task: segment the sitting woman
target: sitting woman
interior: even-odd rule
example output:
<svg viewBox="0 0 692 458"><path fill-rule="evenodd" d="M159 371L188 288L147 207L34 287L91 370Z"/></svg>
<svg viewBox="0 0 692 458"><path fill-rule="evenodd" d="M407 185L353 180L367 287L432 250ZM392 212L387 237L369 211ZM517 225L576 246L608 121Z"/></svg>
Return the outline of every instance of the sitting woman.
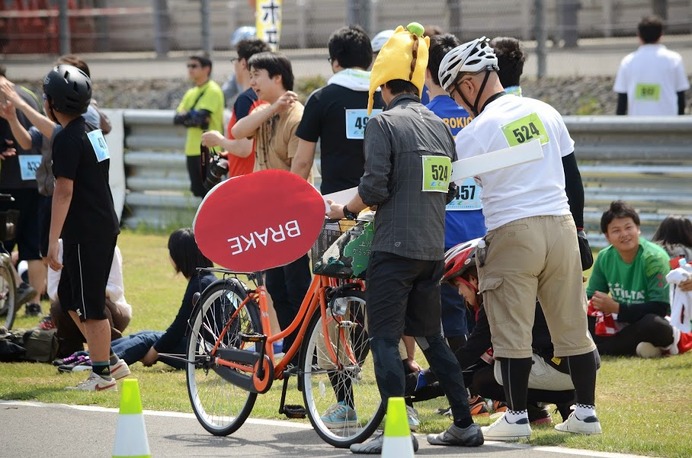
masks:
<svg viewBox="0 0 692 458"><path fill-rule="evenodd" d="M634 208L622 201L614 201L603 214L600 223L601 229L610 245L599 252L587 286L587 295L589 300L590 330L600 353L606 355L638 356L647 358L679 353L680 335L665 318L669 311L669 288L665 278L670 269L668 253L660 246L640 237L640 218Z"/></svg>
<svg viewBox="0 0 692 458"><path fill-rule="evenodd" d="M653 236L652 241L662 246L671 258L683 257L692 262L692 222L685 217L672 215L665 218L660 224Z"/></svg>
<svg viewBox="0 0 692 458"><path fill-rule="evenodd" d="M217 279L212 273L197 270L198 267L212 267L212 262L203 255L199 249L190 228L183 228L175 231L169 236L168 247L170 258L176 272L181 274L189 281L176 317L165 332L161 331L143 331L112 341L111 345L114 353L130 365L140 360L144 366L150 366L159 361L163 362L175 368L184 369L186 364L182 359L166 357L167 354L180 355L183 359L186 352L186 332L188 320L193 310L193 297L196 292L201 292ZM79 364L83 363L84 358L78 358L78 353L71 358L65 360ZM70 364L66 366L60 366L58 370L65 371L69 369Z"/></svg>

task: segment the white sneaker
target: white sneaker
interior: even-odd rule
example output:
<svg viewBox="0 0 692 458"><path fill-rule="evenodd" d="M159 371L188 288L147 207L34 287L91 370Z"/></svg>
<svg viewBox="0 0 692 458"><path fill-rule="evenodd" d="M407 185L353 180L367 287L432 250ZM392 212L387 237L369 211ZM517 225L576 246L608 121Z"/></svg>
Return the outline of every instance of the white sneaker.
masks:
<svg viewBox="0 0 692 458"><path fill-rule="evenodd" d="M581 434L593 435L602 433L600 422L596 416L590 416L584 419L579 419L573 411L563 423L558 424L554 427L557 431Z"/></svg>
<svg viewBox="0 0 692 458"><path fill-rule="evenodd" d="M408 423L410 430L415 432L419 429L420 425L420 421L416 409L411 406L406 406L407 413Z"/></svg>
<svg viewBox="0 0 692 458"><path fill-rule="evenodd" d="M532 432L528 418L522 418L516 423L509 423L506 418L508 415L504 414L490 425L481 428L485 440L504 441L513 441L525 438L530 438Z"/></svg>
<svg viewBox="0 0 692 458"><path fill-rule="evenodd" d="M84 381L74 387L67 387L68 390L89 391L110 391L112 390L117 391L117 384L115 379L110 376L108 380L92 372L89 377Z"/></svg>
<svg viewBox="0 0 692 458"><path fill-rule="evenodd" d="M637 346L635 351L637 356L648 359L651 358L657 358L662 356L662 350L659 348L648 342L640 342Z"/></svg>
<svg viewBox="0 0 692 458"><path fill-rule="evenodd" d="M111 377L117 380L119 380L130 375L131 373L128 364L124 360L120 359L116 364L109 367L110 371Z"/></svg>

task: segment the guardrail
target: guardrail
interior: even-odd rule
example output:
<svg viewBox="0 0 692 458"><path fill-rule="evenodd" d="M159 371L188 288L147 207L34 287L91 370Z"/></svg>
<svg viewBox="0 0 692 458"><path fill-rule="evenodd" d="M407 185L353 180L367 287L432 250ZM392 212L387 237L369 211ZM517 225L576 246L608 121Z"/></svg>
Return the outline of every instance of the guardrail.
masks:
<svg viewBox="0 0 692 458"><path fill-rule="evenodd" d="M612 200L621 199L632 203L640 212L643 236L650 238L660 221L670 214L681 214L692 218L692 117L652 118L640 118L609 116L592 117L565 117L565 121L575 142L576 153L585 187L585 224L593 247L604 247L606 243L599 229L600 216ZM173 225L190 225L200 200L190 194L183 147L185 140L185 129L172 124L173 110L123 110L125 131L124 144L125 149L126 185L124 224L130 227L141 225L156 227L169 227Z"/></svg>

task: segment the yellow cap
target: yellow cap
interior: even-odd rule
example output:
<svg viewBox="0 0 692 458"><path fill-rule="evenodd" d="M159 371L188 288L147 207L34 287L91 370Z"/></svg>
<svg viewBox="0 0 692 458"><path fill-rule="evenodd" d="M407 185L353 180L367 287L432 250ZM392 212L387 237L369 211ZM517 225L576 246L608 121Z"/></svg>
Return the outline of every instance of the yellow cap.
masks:
<svg viewBox="0 0 692 458"><path fill-rule="evenodd" d="M417 87L421 97L425 79L425 73L428 61L429 37L423 37L423 25L412 21L406 28L398 26L393 34L381 49L375 61L371 71L368 106L368 115L373 109L373 96L378 87L392 80L398 79L409 81ZM417 54L414 59L414 48Z"/></svg>

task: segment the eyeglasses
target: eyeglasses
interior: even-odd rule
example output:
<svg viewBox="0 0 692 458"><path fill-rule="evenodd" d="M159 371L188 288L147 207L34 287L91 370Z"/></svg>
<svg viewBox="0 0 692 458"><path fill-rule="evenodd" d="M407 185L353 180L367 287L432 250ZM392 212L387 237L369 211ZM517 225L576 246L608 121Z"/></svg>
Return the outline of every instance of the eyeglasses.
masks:
<svg viewBox="0 0 692 458"><path fill-rule="evenodd" d="M329 63L332 63L334 59L332 57L328 57L327 59Z"/></svg>
<svg viewBox="0 0 692 458"><path fill-rule="evenodd" d="M198 68L201 66L198 64L187 64L187 68Z"/></svg>
<svg viewBox="0 0 692 458"><path fill-rule="evenodd" d="M232 57L231 59L230 57L230 62L232 63L236 63L234 62L239 61L239 57Z"/></svg>

